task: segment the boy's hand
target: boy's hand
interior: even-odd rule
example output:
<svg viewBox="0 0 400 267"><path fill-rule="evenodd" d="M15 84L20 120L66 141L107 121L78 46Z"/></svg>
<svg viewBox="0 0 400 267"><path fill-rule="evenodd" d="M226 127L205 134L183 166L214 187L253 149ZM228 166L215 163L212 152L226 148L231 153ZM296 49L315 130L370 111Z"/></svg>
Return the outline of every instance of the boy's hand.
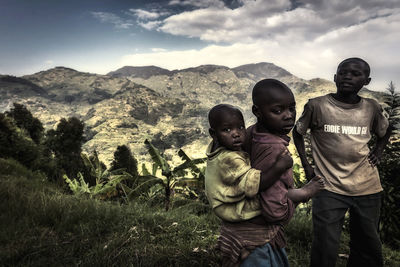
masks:
<svg viewBox="0 0 400 267"><path fill-rule="evenodd" d="M368 156L368 161L373 167L377 166L380 162L381 157L383 152L378 149L375 149L369 153Z"/></svg>
<svg viewBox="0 0 400 267"><path fill-rule="evenodd" d="M303 167L305 172L306 178L309 181L316 176L314 169L311 165L307 164L309 165L307 165Z"/></svg>
<svg viewBox="0 0 400 267"><path fill-rule="evenodd" d="M276 166L278 169L282 169L285 170L291 168L293 165L293 160L290 153L286 148L280 155L278 155L276 162Z"/></svg>

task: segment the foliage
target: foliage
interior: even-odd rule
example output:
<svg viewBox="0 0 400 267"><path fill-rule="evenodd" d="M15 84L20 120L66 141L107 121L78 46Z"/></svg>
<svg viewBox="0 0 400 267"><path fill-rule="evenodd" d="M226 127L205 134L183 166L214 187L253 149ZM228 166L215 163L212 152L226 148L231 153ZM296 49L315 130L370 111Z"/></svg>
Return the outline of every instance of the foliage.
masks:
<svg viewBox="0 0 400 267"><path fill-rule="evenodd" d="M389 116L389 120L390 124L394 129L394 134L399 134L400 124L400 94L396 92L395 86L393 82L391 81L388 86L387 90L389 93L385 98L385 102L387 105L385 108Z"/></svg>
<svg viewBox="0 0 400 267"><path fill-rule="evenodd" d="M20 162L27 167L33 169L38 169L41 155L40 147L34 142L32 140L27 134L25 130L18 127L15 122L14 119L0 112L0 157L8 158L12 158Z"/></svg>
<svg viewBox="0 0 400 267"><path fill-rule="evenodd" d="M64 170L68 177L77 177L77 172L82 172L83 168L83 163L80 156L82 150L81 147L84 141L83 131L84 127L84 123L75 117L72 117L67 119L63 118L60 121L57 125L56 130L50 130L47 132L46 145L49 150L53 153L57 161L57 164Z"/></svg>
<svg viewBox="0 0 400 267"><path fill-rule="evenodd" d="M90 191L89 186L85 181L81 173L78 173L78 179L69 179L67 175L65 175L64 173L63 178L68 185L72 192L76 195L81 195L86 193L89 194L91 193L91 189Z"/></svg>
<svg viewBox="0 0 400 267"><path fill-rule="evenodd" d="M197 186L203 188L204 188L205 174L205 166L201 167L198 166L198 164L201 164L206 162L206 158L191 159L182 149L179 149L178 154L184 162L181 167L184 168L189 168L189 169L194 177L198 177L200 179L196 180L198 182Z"/></svg>
<svg viewBox="0 0 400 267"><path fill-rule="evenodd" d="M219 231L220 220L209 211L204 213L198 211L200 201L186 200L178 205L173 204L168 212L140 201L131 202L125 205L114 202L107 202L64 194L59 188L34 175L28 179L24 175L31 172L19 164L17 168L6 168L11 174L0 173L0 245L0 266L167 266L220 266L219 257L215 247L216 241ZM287 248L290 266L307 266L310 245L311 217L305 213L297 212L285 232L288 242ZM385 266L400 266L400 252L384 246L383 251ZM340 253L348 253L348 235L346 232L341 242ZM338 266L345 266L345 259L340 259ZM6 166L9 160L0 162ZM15 166L16 162L10 162L10 166Z"/></svg>
<svg viewBox="0 0 400 267"><path fill-rule="evenodd" d="M126 180L133 180L134 178L128 173L120 169L108 171L98 158L96 151L94 151L93 155L90 157L83 153L81 155L83 161L86 169L92 178L94 178L95 184L91 185L85 181L90 179L85 179L82 173L78 172L77 179L71 179L66 175L63 176L71 191L76 195L87 195L92 198L96 198L104 200L125 197L126 199L127 195L126 190L132 190L121 183Z"/></svg>
<svg viewBox="0 0 400 267"><path fill-rule="evenodd" d="M204 180L204 173L196 165L200 163L204 162L204 159L192 160L182 151L178 154L184 159L184 163L180 164L179 166L173 167L171 166L157 148L152 145L146 138L145 143L149 153L153 161L153 166L151 175L147 168L143 168L144 177L147 179L150 178L154 183L158 183L162 185L164 189L165 205L165 209L168 210L170 205L170 200L171 196L176 192L178 192L189 195L198 195L186 185L191 182L197 182L202 179ZM187 170L191 170L191 173L195 175L193 178L187 177ZM158 169L161 170L162 177L157 177L156 174Z"/></svg>
<svg viewBox="0 0 400 267"><path fill-rule="evenodd" d="M110 170L124 169L124 170L135 178L139 177L138 176L137 160L135 158L132 154L130 150L126 145L121 145L123 146L118 146L115 152L114 153L114 158L111 164L111 166ZM134 185L128 182L126 185L130 187ZM127 181L125 182L129 181L131 180L125 180Z"/></svg>
<svg viewBox="0 0 400 267"><path fill-rule="evenodd" d="M385 149L380 163L378 167L381 179L382 186L384 190L383 203L381 210L380 231L382 240L396 248L400 248L400 227L398 223L400 220L400 193L398 189L400 186L400 138L398 129L400 125L400 97L399 93L396 93L394 84L391 81L388 87L389 94L386 98L387 107L385 109L389 115L389 119L390 125L394 127L391 140Z"/></svg>
<svg viewBox="0 0 400 267"><path fill-rule="evenodd" d="M87 183L92 186L98 184L105 179L108 174L108 172L106 172L106 167L104 163L99 160L98 155L96 150L94 150L92 154L89 157L86 153L81 153L81 157L84 165L83 175Z"/></svg>
<svg viewBox="0 0 400 267"><path fill-rule="evenodd" d="M0 172L0 177L13 176L15 177L20 176L25 178L26 179L33 179L38 174L27 168L24 166L18 161L14 159L10 158L6 159L0 157L0 167L1 165Z"/></svg>
<svg viewBox="0 0 400 267"><path fill-rule="evenodd" d="M59 174L58 167L53 159L51 155L43 144L43 127L41 123L37 118L33 117L29 110L27 110L25 106L15 103L14 104L14 108L5 113L0 113L0 157L9 158L13 158L32 170L39 170L45 173L50 180L57 180L57 177L61 177Z"/></svg>
<svg viewBox="0 0 400 267"><path fill-rule="evenodd" d="M24 105L16 103L13 103L13 108L8 112L6 112L6 115L14 119L15 122L18 127L26 130L28 133L31 139L37 144L39 144L43 136L44 130L43 126L39 119L35 118L31 113Z"/></svg>
<svg viewBox="0 0 400 267"><path fill-rule="evenodd" d="M122 179L126 179L126 175L110 175L107 180L100 182L93 186L89 186L89 184L85 182L83 175L78 171L78 178L70 180L65 174L63 177L73 194L78 196L85 195L89 196L91 198L97 198L103 200L112 199L119 195L120 191L119 190Z"/></svg>
<svg viewBox="0 0 400 267"><path fill-rule="evenodd" d="M200 200L204 203L208 203L207 196L206 198L204 187L205 189L205 174L206 164L207 158L203 158L191 159L181 148L178 152L178 154L185 163L189 169L193 177L197 177L197 179L192 180L188 180L186 183L191 190L187 190L186 192L189 193Z"/></svg>
<svg viewBox="0 0 400 267"><path fill-rule="evenodd" d="M307 178L306 180L305 174L301 167L298 163L294 163L292 168L293 172L293 176L295 188L299 188L303 186L307 183Z"/></svg>
<svg viewBox="0 0 400 267"><path fill-rule="evenodd" d="M380 163L378 167L381 179L382 186L384 190L383 203L381 210L380 229L381 237L383 241L397 248L400 248L400 228L399 224L400 218L400 191L398 190L400 187L400 165L399 161L400 157L400 140L396 140L395 142L389 143L384 152Z"/></svg>

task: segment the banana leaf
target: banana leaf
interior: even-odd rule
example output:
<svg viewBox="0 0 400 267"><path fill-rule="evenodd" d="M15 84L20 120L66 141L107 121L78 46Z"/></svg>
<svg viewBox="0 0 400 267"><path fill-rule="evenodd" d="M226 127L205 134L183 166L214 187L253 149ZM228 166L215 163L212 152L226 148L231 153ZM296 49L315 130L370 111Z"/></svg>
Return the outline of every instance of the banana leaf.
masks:
<svg viewBox="0 0 400 267"><path fill-rule="evenodd" d="M147 138L144 142L148 150L148 151L151 156L154 163L158 165L161 169L163 174L167 175L171 173L169 165L165 159L161 154L158 149L151 144L151 143Z"/></svg>

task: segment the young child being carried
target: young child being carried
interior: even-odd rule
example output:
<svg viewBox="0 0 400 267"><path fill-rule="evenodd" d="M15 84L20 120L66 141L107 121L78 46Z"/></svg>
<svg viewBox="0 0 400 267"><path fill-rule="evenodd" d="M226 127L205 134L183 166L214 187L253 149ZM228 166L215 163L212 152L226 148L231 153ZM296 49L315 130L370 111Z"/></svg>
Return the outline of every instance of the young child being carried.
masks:
<svg viewBox="0 0 400 267"><path fill-rule="evenodd" d="M391 131L388 121L377 101L359 96L359 91L370 82L370 65L360 58L347 58L339 64L334 79L337 88L337 92L310 99L304 107L303 113L297 122L293 134L294 142L296 146L308 179L318 174L325 178L326 188L315 196L312 201L313 233L313 241L311 253L311 266L326 267L335 266L342 227L346 212L349 211L350 253L347 266L383 266L383 261L381 244L378 231L379 217L382 198L382 190L377 167L384 148L388 141ZM304 139L307 129L311 129L311 142L315 171L306 158ZM373 134L377 137L374 149L370 151L368 145Z"/></svg>
<svg viewBox="0 0 400 267"><path fill-rule="evenodd" d="M255 263L251 259L256 248L263 247L262 252L273 253L273 257L265 255L256 254L256 258L261 258L278 266L287 266L287 258L283 247L276 250L272 248L270 243L278 233L281 227L278 221L271 222L262 217L263 207L258 193L263 193L291 168L293 162L287 150L280 151L274 159L274 163L268 170L262 171L251 168L249 155L241 150L246 140L246 131L243 116L239 109L229 105L223 104L214 107L209 111L210 134L213 139L207 150L208 157L205 184L205 192L211 206L216 215L222 219L221 233L217 243L222 254L222 266L246 266L246 260L249 267ZM308 200L321 187L314 182L301 189L297 189L289 195L296 202ZM283 205L289 206L286 217L287 221L293 213L293 205L291 200ZM245 259L250 255L249 259Z"/></svg>

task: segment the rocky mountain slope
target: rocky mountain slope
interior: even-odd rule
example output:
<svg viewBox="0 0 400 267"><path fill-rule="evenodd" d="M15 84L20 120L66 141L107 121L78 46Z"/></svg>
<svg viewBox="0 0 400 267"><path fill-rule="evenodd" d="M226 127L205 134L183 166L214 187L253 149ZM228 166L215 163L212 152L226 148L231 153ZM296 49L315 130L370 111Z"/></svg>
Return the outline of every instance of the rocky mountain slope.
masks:
<svg viewBox="0 0 400 267"><path fill-rule="evenodd" d="M101 159L107 164L111 162L116 146L127 144L141 163L148 160L143 142L147 137L170 158L176 160L176 150L182 148L193 157L203 157L206 145L209 141L208 132L207 112L214 104L229 103L240 107L244 112L247 126L254 122L254 117L251 112L251 89L256 82L264 78L276 78L287 84L293 91L296 97L299 115L308 98L336 91L333 83L322 79L304 80L271 63L258 63L231 68L215 65L205 65L193 68L171 71L154 66L142 67L124 67L105 75L86 73L63 67L58 67L30 75L19 77L0 75L0 112L8 111L14 101L23 104L37 117L42 121L47 129L54 128L60 119L75 116L85 122L87 142L83 146L88 153L96 149ZM379 94L365 90L363 94L370 96Z"/></svg>

